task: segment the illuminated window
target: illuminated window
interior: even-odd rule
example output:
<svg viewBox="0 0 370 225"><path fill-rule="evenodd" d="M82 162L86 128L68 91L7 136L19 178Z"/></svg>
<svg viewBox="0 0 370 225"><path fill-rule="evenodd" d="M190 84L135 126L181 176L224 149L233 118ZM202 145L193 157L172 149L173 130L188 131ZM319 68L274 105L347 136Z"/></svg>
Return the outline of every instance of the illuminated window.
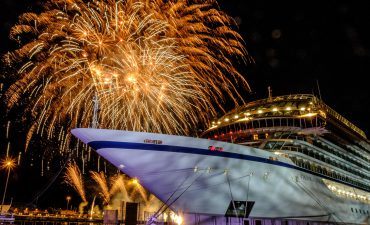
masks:
<svg viewBox="0 0 370 225"><path fill-rule="evenodd" d="M253 140L258 140L258 134L254 134L253 136Z"/></svg>
<svg viewBox="0 0 370 225"><path fill-rule="evenodd" d="M269 136L269 134L267 133L265 133L265 138L266 140Z"/></svg>

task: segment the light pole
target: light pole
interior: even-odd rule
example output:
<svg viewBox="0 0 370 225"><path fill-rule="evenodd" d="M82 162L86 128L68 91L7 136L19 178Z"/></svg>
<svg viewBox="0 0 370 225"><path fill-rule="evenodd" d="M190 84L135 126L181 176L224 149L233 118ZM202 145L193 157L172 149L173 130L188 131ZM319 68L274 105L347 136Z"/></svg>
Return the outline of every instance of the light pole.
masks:
<svg viewBox="0 0 370 225"><path fill-rule="evenodd" d="M67 202L67 211L68 209L70 199L71 201L71 196L67 196L66 198Z"/></svg>
<svg viewBox="0 0 370 225"><path fill-rule="evenodd" d="M6 194L8 183L10 172L10 171L14 166L15 168L15 160L11 158L6 158L6 159L2 161L1 167L2 169L6 169L8 170L7 175L4 191L2 201L0 208L0 212L2 215L2 208L4 204Z"/></svg>

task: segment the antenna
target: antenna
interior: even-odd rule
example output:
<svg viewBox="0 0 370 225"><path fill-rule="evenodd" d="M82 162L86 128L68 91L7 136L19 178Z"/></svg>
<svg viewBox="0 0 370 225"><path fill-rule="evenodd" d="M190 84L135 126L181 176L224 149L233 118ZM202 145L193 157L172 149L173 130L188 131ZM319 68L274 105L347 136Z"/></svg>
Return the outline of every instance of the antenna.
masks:
<svg viewBox="0 0 370 225"><path fill-rule="evenodd" d="M319 84L319 82L316 78L317 89L318 88L319 99L322 100L321 95Z"/></svg>
<svg viewBox="0 0 370 225"><path fill-rule="evenodd" d="M272 91L269 85L268 88L268 101L271 102L272 102Z"/></svg>
<svg viewBox="0 0 370 225"><path fill-rule="evenodd" d="M99 102L97 94L96 93L93 97L93 113L92 124L92 128L98 128L98 114L99 106Z"/></svg>
<svg viewBox="0 0 370 225"><path fill-rule="evenodd" d="M94 128L98 128L98 118L99 104L99 100L96 92L92 99L93 103L93 114L92 123L91 127ZM85 174L84 170L85 168L84 155L82 152L82 166L83 174ZM91 149L89 146L88 151L87 159L89 163L90 162L91 154ZM98 164L98 172L99 170L99 162ZM100 159L100 155L98 161L98 163Z"/></svg>

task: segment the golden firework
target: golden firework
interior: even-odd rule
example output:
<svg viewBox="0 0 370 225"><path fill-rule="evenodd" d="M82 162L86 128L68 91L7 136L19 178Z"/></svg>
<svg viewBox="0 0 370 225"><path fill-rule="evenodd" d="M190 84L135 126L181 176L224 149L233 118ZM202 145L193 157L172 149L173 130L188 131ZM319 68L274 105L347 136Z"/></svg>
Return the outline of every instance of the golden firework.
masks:
<svg viewBox="0 0 370 225"><path fill-rule="evenodd" d="M67 167L66 170L64 178L66 183L70 185L80 196L83 202L87 202L85 190L84 185L84 183L81 176L81 173L76 163L70 162Z"/></svg>
<svg viewBox="0 0 370 225"><path fill-rule="evenodd" d="M58 139L62 152L67 151L70 143L70 128L91 126L94 112L93 101L94 95L99 105L98 122L100 128L118 129L176 134L189 134L196 125L207 123L217 110L222 109L226 99L231 100L235 105L243 101L238 88L249 89L247 82L234 66L235 59L245 62L249 60L239 34L232 29L234 23L232 18L216 8L217 4L214 0L196 1L192 4L185 0L174 1L160 0L130 0L124 1L107 0L86 2L81 0L51 0L45 3L44 10L40 14L26 13L20 16L19 23L11 29L10 38L20 43L21 48L7 54L3 59L11 66L21 65L13 78L15 82L5 91L5 100L9 110L22 106L26 109L24 115L25 120L31 117L31 124L28 133L26 146L34 134L46 135L50 139Z"/></svg>
<svg viewBox="0 0 370 225"><path fill-rule="evenodd" d="M90 171L91 176L93 180L97 183L100 188L100 192L99 193L101 196L106 205L107 205L111 202L110 201L111 194L110 194L107 182L105 175L103 172L100 172Z"/></svg>

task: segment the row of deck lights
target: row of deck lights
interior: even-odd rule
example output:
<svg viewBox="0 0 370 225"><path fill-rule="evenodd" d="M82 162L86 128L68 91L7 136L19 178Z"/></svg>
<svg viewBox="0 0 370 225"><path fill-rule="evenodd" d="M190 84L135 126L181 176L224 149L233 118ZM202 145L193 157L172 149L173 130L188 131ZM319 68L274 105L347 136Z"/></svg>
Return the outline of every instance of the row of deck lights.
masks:
<svg viewBox="0 0 370 225"><path fill-rule="evenodd" d="M331 185L328 185L328 188L334 192L335 192L340 195L345 195L353 198L357 198L364 201L369 201L370 199L370 198L367 197L363 195L355 194L355 193L344 190L341 189Z"/></svg>
<svg viewBox="0 0 370 225"><path fill-rule="evenodd" d="M221 120L217 121L212 121L212 128L216 127L223 122L219 121ZM245 112L244 115L245 116L244 119L249 121L251 113L249 112ZM279 110L279 109L275 107L271 110L274 112L280 111ZM286 107L285 109L286 111L290 111L293 109L290 107ZM257 110L258 115L259 114L261 114L265 111L261 110ZM235 114L233 118L235 119L239 119L239 115ZM306 111L306 108L301 106L300 111ZM225 118L224 120L225 122L229 122L230 120L229 118ZM307 111L310 111L311 109L312 108L307 108ZM312 102L309 103L312 104Z"/></svg>

